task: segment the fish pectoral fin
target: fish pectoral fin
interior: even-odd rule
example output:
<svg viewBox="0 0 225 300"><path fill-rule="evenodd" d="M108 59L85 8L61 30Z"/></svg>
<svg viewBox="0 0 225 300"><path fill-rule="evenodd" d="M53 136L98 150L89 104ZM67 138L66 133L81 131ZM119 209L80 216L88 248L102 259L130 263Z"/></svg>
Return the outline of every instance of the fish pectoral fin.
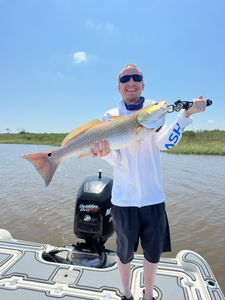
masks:
<svg viewBox="0 0 225 300"><path fill-rule="evenodd" d="M124 116L112 116L107 120L109 121L113 121L117 120L124 119Z"/></svg>
<svg viewBox="0 0 225 300"><path fill-rule="evenodd" d="M95 119L88 122L77 128L76 128L70 133L66 136L61 145L62 147L66 146L69 142L77 136L83 133L89 129L94 127L100 124L104 123L104 122L98 119Z"/></svg>

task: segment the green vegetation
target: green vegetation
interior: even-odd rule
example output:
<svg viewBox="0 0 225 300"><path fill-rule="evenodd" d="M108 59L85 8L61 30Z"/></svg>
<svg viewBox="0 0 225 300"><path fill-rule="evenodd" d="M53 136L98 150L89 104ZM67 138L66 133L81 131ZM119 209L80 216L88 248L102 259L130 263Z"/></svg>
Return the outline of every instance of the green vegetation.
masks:
<svg viewBox="0 0 225 300"><path fill-rule="evenodd" d="M184 131L182 141L175 147L168 151L169 153L180 154L191 154L214 155L225 155L225 131L219 130L206 130L197 132L191 131ZM0 134L0 144L37 144L54 145L59 146L66 135L62 133L30 133L23 130L16 134L7 132L9 133Z"/></svg>
<svg viewBox="0 0 225 300"><path fill-rule="evenodd" d="M14 133L8 133L0 134L0 143L3 144L36 144L53 145L57 146L61 145L61 143L66 135L67 134L61 133L30 133L23 130L23 131L20 132L16 134Z"/></svg>
<svg viewBox="0 0 225 300"><path fill-rule="evenodd" d="M206 130L202 131L196 131L198 132L190 131L185 131L182 138L181 142L175 147L168 151L169 153L180 154L190 154L213 155L225 155L225 131L219 130Z"/></svg>

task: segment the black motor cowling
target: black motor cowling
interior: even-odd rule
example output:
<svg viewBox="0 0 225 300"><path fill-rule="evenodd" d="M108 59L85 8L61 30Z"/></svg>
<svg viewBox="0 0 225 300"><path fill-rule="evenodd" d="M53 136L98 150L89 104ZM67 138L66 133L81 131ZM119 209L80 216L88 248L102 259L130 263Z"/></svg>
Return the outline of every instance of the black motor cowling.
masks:
<svg viewBox="0 0 225 300"><path fill-rule="evenodd" d="M101 175L101 170L99 170L99 176L90 176L86 178L80 187L77 196L76 204L75 209L74 228L74 232L77 237L85 240L89 245L93 240L98 242L98 244L103 245L106 241L114 232L111 215L111 193L113 180L111 178Z"/></svg>

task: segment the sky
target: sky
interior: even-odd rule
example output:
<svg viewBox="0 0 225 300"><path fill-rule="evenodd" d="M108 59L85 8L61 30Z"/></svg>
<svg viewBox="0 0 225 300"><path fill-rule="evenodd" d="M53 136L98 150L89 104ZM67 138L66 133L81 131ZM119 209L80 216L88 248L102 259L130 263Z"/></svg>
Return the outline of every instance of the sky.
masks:
<svg viewBox="0 0 225 300"><path fill-rule="evenodd" d="M171 103L179 99L190 100L202 95L207 99L211 99L214 103L203 113L194 115L189 130L221 129L225 131L225 0L146 0L132 1L122 0L0 0L0 132L18 132L22 130L33 132L68 132L92 119L101 118L106 110L116 106L121 98L118 89L117 77L121 68L128 63L136 63L144 73L145 88L142 95L146 98L158 101L164 99ZM176 119L177 113L168 114L166 122L169 123Z"/></svg>

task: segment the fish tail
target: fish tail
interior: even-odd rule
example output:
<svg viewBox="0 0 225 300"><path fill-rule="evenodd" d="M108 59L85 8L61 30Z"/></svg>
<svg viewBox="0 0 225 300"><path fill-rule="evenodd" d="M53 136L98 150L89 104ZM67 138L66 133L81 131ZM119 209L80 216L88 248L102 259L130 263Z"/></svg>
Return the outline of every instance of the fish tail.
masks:
<svg viewBox="0 0 225 300"><path fill-rule="evenodd" d="M60 160L57 160L52 157L52 153L50 152L42 152L38 153L35 153L25 154L21 156L31 162L42 177L44 179L45 183L45 184L47 187L50 183L58 166L60 162Z"/></svg>

